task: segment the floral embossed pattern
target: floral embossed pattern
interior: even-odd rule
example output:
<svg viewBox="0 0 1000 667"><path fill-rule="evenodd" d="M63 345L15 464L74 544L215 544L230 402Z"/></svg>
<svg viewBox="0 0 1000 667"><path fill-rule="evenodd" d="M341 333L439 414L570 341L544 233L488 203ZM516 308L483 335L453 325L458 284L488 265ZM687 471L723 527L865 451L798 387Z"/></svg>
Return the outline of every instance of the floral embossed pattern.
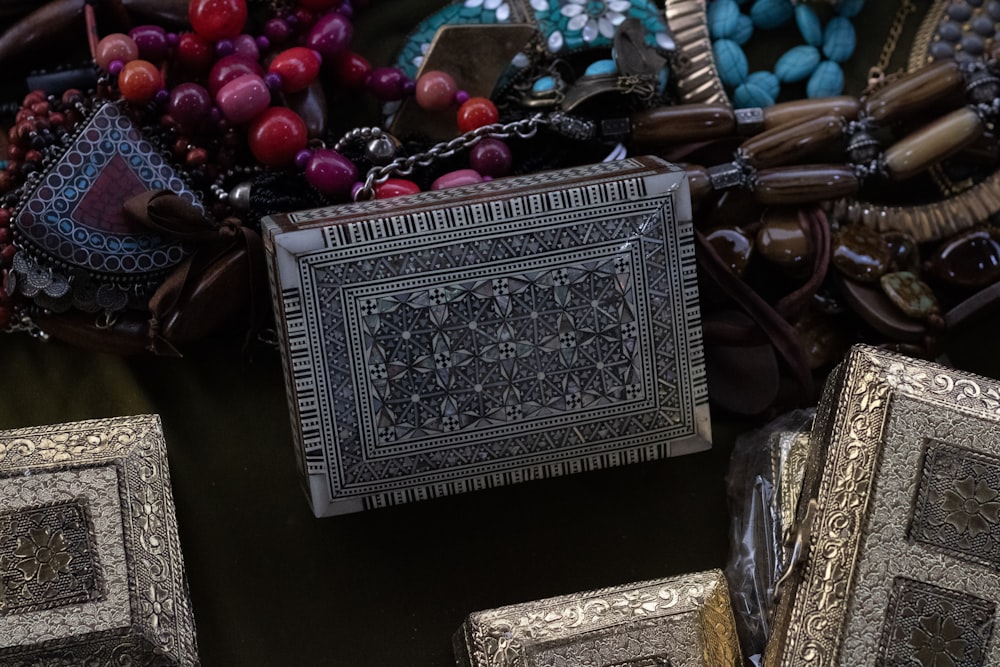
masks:
<svg viewBox="0 0 1000 667"><path fill-rule="evenodd" d="M1000 568L1000 460L943 442L931 441L927 447L910 530L910 538L917 542L946 552L959 558Z"/></svg>
<svg viewBox="0 0 1000 667"><path fill-rule="evenodd" d="M94 556L86 507L82 501L28 508L0 516L0 616L48 609L102 598L101 580Z"/></svg>
<svg viewBox="0 0 1000 667"><path fill-rule="evenodd" d="M897 576L894 581L880 647L875 664L881 667L909 666L930 667L981 667L985 665L986 649L991 639L996 608L994 604L964 593Z"/></svg>

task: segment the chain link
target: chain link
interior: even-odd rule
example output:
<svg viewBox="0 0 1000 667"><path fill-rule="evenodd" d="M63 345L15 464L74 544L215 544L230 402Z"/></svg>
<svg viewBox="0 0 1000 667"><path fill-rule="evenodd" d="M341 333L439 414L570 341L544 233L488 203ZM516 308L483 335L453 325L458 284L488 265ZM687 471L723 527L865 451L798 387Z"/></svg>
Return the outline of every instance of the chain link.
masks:
<svg viewBox="0 0 1000 667"><path fill-rule="evenodd" d="M911 13L918 9L912 0L901 0L901 4L897 11L877 63L869 69L867 87L864 93L870 93L887 83L887 72L893 55L897 47L907 19Z"/></svg>

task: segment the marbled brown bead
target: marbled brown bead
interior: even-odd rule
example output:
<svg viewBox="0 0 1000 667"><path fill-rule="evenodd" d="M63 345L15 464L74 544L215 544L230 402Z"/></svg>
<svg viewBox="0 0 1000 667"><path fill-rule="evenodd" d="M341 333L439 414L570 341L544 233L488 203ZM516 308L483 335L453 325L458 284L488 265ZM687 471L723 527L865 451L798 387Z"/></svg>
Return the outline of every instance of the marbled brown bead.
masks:
<svg viewBox="0 0 1000 667"><path fill-rule="evenodd" d="M878 233L864 225L849 225L842 228L834 235L831 257L834 266L847 277L860 282L871 282L879 279L888 269L890 258L889 248L885 241Z"/></svg>
<svg viewBox="0 0 1000 667"><path fill-rule="evenodd" d="M953 286L978 289L984 287L1000 280L1000 232L993 228L977 228L953 237L941 246L930 260L929 265L930 272L939 279Z"/></svg>
<svg viewBox="0 0 1000 667"><path fill-rule="evenodd" d="M922 320L939 311L939 306L937 298L929 286L912 273L907 271L883 274L880 279L880 284L884 293L906 316L913 319Z"/></svg>
<svg viewBox="0 0 1000 667"><path fill-rule="evenodd" d="M865 112L877 123L886 124L899 120L903 117L946 100L957 106L963 104L965 100L963 93L965 82L958 63L952 60L947 60L934 63L890 83L870 95L864 103Z"/></svg>
<svg viewBox="0 0 1000 667"><path fill-rule="evenodd" d="M756 175L755 196L760 203L772 205L811 203L855 194L860 189L857 177L851 168L845 165L827 164L808 165L772 168L758 171Z"/></svg>
<svg viewBox="0 0 1000 667"><path fill-rule="evenodd" d="M776 104L764 110L764 119L765 131L781 126L797 124L822 116L829 115L838 116L847 121L855 120L860 110L861 104L856 98L849 96L834 97L818 99L797 100Z"/></svg>
<svg viewBox="0 0 1000 667"><path fill-rule="evenodd" d="M944 116L903 138L884 151L885 167L893 180L904 180L912 177L978 140L984 132L985 126L974 111L966 106Z"/></svg>
<svg viewBox="0 0 1000 667"><path fill-rule="evenodd" d="M746 140L741 147L750 164L757 168L774 167L794 163L804 157L830 145L842 137L843 129L843 119L838 116L825 115L800 123L782 126L766 131Z"/></svg>
<svg viewBox="0 0 1000 667"><path fill-rule="evenodd" d="M734 112L727 104L689 104L688 105L666 106L637 112L631 116L633 142L642 145L652 145L699 141L729 136L735 132L736 124Z"/></svg>

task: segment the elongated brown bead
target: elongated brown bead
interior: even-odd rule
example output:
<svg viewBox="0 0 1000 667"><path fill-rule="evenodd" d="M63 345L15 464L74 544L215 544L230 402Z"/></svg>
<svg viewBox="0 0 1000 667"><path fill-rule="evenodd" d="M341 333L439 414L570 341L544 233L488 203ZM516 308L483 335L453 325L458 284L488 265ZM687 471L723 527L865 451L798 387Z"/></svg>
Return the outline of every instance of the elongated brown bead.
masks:
<svg viewBox="0 0 1000 667"><path fill-rule="evenodd" d="M859 188L858 180L851 167L835 164L815 164L759 170L756 174L755 197L760 203L769 205L809 203L838 198L856 193Z"/></svg>
<svg viewBox="0 0 1000 667"><path fill-rule="evenodd" d="M751 165L759 168L779 166L793 163L810 154L831 144L842 137L843 123L842 117L826 115L805 122L777 127L748 139L742 144L741 149Z"/></svg>
<svg viewBox="0 0 1000 667"><path fill-rule="evenodd" d="M635 113L631 116L632 132L632 139L635 143L647 145L682 143L699 141L728 136L735 132L736 124L734 112L727 104L689 104L666 107L660 107Z"/></svg>
<svg viewBox="0 0 1000 667"><path fill-rule="evenodd" d="M943 101L953 102L953 106L958 106L966 102L963 93L965 82L958 63L952 60L947 60L934 63L890 83L870 95L864 103L865 112L877 123L886 124Z"/></svg>
<svg viewBox="0 0 1000 667"><path fill-rule="evenodd" d="M693 202L699 201L712 191L711 183L708 172L705 168L694 164L681 163L677 165L685 170L688 180L690 192L690 196Z"/></svg>
<svg viewBox="0 0 1000 667"><path fill-rule="evenodd" d="M893 180L904 180L921 172L979 139L985 130L984 124L973 110L965 106L944 116L900 140L884 151L884 158L887 171Z"/></svg>
<svg viewBox="0 0 1000 667"><path fill-rule="evenodd" d="M769 130L775 127L801 123L822 116L830 115L843 117L845 121L856 120L862 104L855 98L850 95L817 99L797 100L780 103L764 109L764 120L765 130Z"/></svg>

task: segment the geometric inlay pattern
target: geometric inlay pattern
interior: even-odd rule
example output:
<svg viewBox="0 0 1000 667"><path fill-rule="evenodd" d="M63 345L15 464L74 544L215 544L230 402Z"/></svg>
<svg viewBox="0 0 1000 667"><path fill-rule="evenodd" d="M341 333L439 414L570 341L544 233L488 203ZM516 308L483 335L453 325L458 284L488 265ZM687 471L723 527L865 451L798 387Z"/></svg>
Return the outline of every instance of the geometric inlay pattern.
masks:
<svg viewBox="0 0 1000 667"><path fill-rule="evenodd" d="M9 615L49 609L103 599L103 585L94 551L91 525L85 500L77 500L32 507L0 514L0 615Z"/></svg>
<svg viewBox="0 0 1000 667"><path fill-rule="evenodd" d="M880 667L985 667L985 661L993 630L996 607L993 603L959 591L951 590L903 577L896 577L894 581L878 653L875 664Z"/></svg>
<svg viewBox="0 0 1000 667"><path fill-rule="evenodd" d="M198 199L173 168L139 132L115 104L107 103L98 109L80 131L73 143L47 171L35 189L19 207L12 222L23 240L32 246L33 251L83 270L105 275L142 274L165 270L180 262L184 255L184 248L178 241L165 238L132 222L125 216L122 204L131 197L150 190L167 189L200 208Z"/></svg>
<svg viewBox="0 0 1000 667"><path fill-rule="evenodd" d="M1000 459L939 441L930 441L926 452L909 533L912 540L962 559L1000 569Z"/></svg>

